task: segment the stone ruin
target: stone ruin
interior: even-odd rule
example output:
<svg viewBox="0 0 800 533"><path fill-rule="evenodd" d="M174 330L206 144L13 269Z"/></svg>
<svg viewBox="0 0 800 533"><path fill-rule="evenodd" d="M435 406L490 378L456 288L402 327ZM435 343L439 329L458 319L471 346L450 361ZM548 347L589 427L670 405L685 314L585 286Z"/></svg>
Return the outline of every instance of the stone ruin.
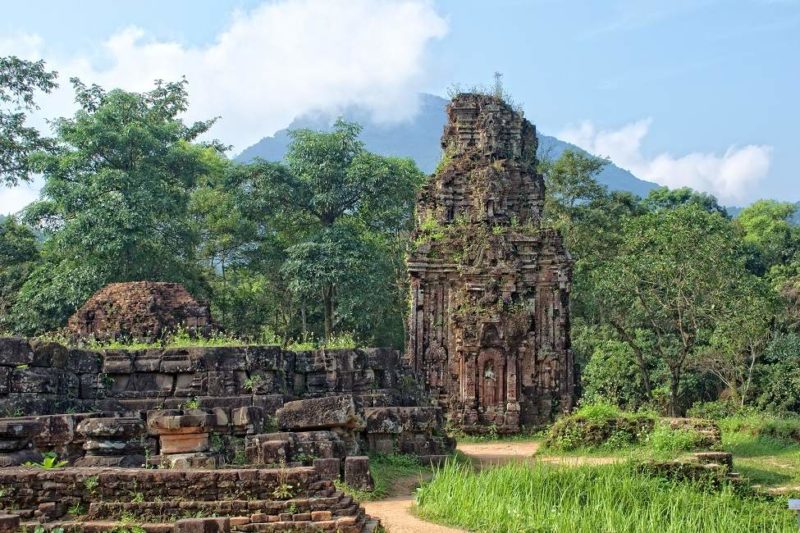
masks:
<svg viewBox="0 0 800 533"><path fill-rule="evenodd" d="M175 283L140 281L139 282L111 283L96 293L68 320L67 329L70 334L77 338L91 337L99 340L126 339L149 341L157 340L181 327L193 334L204 335L210 333L212 323L208 306L199 304L182 285Z"/></svg>
<svg viewBox="0 0 800 533"><path fill-rule="evenodd" d="M545 183L537 168L535 127L498 97L462 93L447 106L448 120L442 139L443 161L418 196L414 250L407 259L411 280L411 304L407 360L424 382L426 390L443 406L451 423L467 432L517 433L522 427L546 424L558 413L570 411L574 405L576 377L570 343L569 299L572 262L557 231L541 227Z"/></svg>
<svg viewBox="0 0 800 533"><path fill-rule="evenodd" d="M123 518L151 532L250 531L374 531L379 524L336 485L339 481L359 490L373 490L368 453L403 453L417 456L421 463L440 462L454 451L454 440L445 433L441 408L430 405L399 352L388 348L292 351L275 346L248 346L123 349L88 349L67 347L56 342L0 337L0 417L0 463L0 531L15 531L20 528L73 531L104 531L124 526ZM175 308L198 309L174 284L146 284L141 291L102 290L71 321L94 337L158 335L158 329L180 323ZM24 465L43 461L50 453L69 463L66 468L46 469ZM141 294L145 302L123 299L126 315L105 304L122 294ZM104 310L89 320L88 308ZM159 299L164 293L180 297Z"/></svg>

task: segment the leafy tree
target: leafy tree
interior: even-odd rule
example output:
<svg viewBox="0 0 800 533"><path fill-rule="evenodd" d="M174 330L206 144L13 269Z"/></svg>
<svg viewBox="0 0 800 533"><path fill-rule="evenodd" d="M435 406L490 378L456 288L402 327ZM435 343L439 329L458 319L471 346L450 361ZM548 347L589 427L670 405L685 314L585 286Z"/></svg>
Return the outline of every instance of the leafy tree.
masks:
<svg viewBox="0 0 800 533"><path fill-rule="evenodd" d="M696 368L708 372L717 377L725 386L732 400L743 406L752 394L752 387L756 368L769 341L777 310L775 294L764 280L744 272L737 279L736 285L732 287L723 308L724 312L716 324L706 351L702 353Z"/></svg>
<svg viewBox="0 0 800 533"><path fill-rule="evenodd" d="M0 331L7 330L9 326L8 321L10 311L17 299L18 292L39 258L39 251L34 233L27 227L21 224L13 217L8 217L0 223Z"/></svg>
<svg viewBox="0 0 800 533"><path fill-rule="evenodd" d="M793 333L776 335L769 344L757 369L757 378L759 395L757 401L758 407L780 413L791 412L800 413L800 335Z"/></svg>
<svg viewBox="0 0 800 533"><path fill-rule="evenodd" d="M591 283L587 284L592 313L596 320L610 325L621 340L630 346L639 367L646 394L652 394L647 358L651 353L669 369L669 412L676 416L681 410L681 384L687 367L694 362L716 324L727 312L727 301L746 272L732 227L726 219L695 206L683 206L672 210L659 211L628 219L623 225L621 243L614 256L591 272Z"/></svg>
<svg viewBox="0 0 800 533"><path fill-rule="evenodd" d="M540 163L539 167L545 177L546 194L545 215L549 224L561 230L569 235L573 222L589 204L605 197L607 193L606 187L601 184L595 179L609 161L582 152L568 149L563 152L557 160L544 160Z"/></svg>
<svg viewBox="0 0 800 533"><path fill-rule="evenodd" d="M797 205L787 202L779 202L772 200L760 200L741 210L736 220L744 232L744 242L752 248L754 257L751 262L752 268L758 274L770 273L772 278L779 278L781 282L792 274L800 273L792 268L786 268L793 261L800 250L800 229L791 223L791 219L797 209Z"/></svg>
<svg viewBox="0 0 800 533"><path fill-rule="evenodd" d="M655 211L667 209L674 209L681 206L690 205L696 206L711 213L717 213L726 217L728 216L727 210L718 204L717 199L712 195L696 191L688 187L673 189L666 187L659 187L650 191L647 197L642 200L642 204L645 209L651 211Z"/></svg>
<svg viewBox="0 0 800 533"><path fill-rule="evenodd" d="M424 177L411 160L380 156L367 152L358 138L360 126L339 120L331 132L295 131L286 158L287 166L259 161L243 171L253 175L254 186L250 194L276 222L277 232L290 236L286 250L287 261L282 270L287 277L292 291L306 305L315 299L321 299L324 337L329 339L341 318L337 312L338 303L355 294L363 301L367 300L375 278L367 275L374 261L379 258L376 235L391 235L407 230L410 223L415 191Z"/></svg>
<svg viewBox="0 0 800 533"><path fill-rule="evenodd" d="M51 148L50 140L42 137L36 129L25 125L27 112L37 109L34 98L36 90L48 93L57 86L55 81L57 74L53 71L47 71L43 61L32 62L20 59L14 56L0 57L0 181L8 185L14 185L20 180L26 181L30 179L31 168L29 158L33 152Z"/></svg>
<svg viewBox="0 0 800 533"><path fill-rule="evenodd" d="M605 331L605 327L580 326L573 328L572 338L574 351L587 357L581 372L582 401L589 404L609 402L628 410L635 410L647 404L651 399L646 393L640 370L630 346L614 337L613 332Z"/></svg>
<svg viewBox="0 0 800 533"><path fill-rule="evenodd" d="M55 121L55 146L51 152L39 152L31 158L34 170L43 174L45 181L41 199L26 210L27 219L40 225L50 236L42 250L43 260L23 286L13 312L18 331L30 334L57 327L96 290L112 281L151 280L180 281L197 290L200 285L195 257L196 235L188 214L190 194L199 177L209 172L209 152L215 152L217 147L192 144L196 137L209 129L213 121L198 122L187 127L178 117L187 107L186 82L168 83L157 81L154 90L140 94L118 90L107 92L96 86L87 87L77 80L73 80L80 109L73 118Z"/></svg>

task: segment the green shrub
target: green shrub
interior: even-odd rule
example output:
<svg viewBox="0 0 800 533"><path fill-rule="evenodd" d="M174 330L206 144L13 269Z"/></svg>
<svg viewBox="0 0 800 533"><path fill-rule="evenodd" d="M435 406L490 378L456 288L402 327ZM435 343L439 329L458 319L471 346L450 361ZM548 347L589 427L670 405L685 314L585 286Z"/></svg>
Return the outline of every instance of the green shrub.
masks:
<svg viewBox="0 0 800 533"><path fill-rule="evenodd" d="M740 414L745 410L740 405L730 401L721 400L706 402L696 402L687 412L688 417L709 419L714 420L718 420Z"/></svg>
<svg viewBox="0 0 800 533"><path fill-rule="evenodd" d="M692 429L674 429L665 423L658 423L653 431L647 438L647 442L653 450L660 452L676 452L689 451L704 447L707 439L704 435Z"/></svg>
<svg viewBox="0 0 800 533"><path fill-rule="evenodd" d="M476 472L467 465L449 463L435 473L434 479L417 491L418 512L423 518L474 531L485 532L630 532L647 531L670 532L796 531L796 517L786 509L785 500L753 497L739 493L729 484L724 484L716 491L696 483L673 481L637 473L634 466L629 464L564 467L539 462L529 463L510 463L504 466Z"/></svg>
<svg viewBox="0 0 800 533"><path fill-rule="evenodd" d="M599 403L584 406L571 415L562 418L552 425L545 438L544 446L549 449L567 451L583 448L593 448L616 449L639 443L652 431L655 423L655 416L649 413L625 413L615 406L610 404Z"/></svg>

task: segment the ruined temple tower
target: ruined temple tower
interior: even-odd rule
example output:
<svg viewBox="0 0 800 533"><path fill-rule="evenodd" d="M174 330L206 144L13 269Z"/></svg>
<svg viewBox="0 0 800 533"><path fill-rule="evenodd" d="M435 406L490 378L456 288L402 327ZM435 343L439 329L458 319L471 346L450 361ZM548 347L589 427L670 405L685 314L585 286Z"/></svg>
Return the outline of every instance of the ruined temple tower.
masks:
<svg viewBox="0 0 800 533"><path fill-rule="evenodd" d="M572 409L575 391L574 363L570 345L569 295L571 282L571 260L557 231L541 227L544 192L543 176L537 172L535 127L498 97L461 93L447 106L448 121L442 138L443 160L418 197L414 250L407 259L411 280L411 309L407 357L430 393L444 407L452 423L468 432L518 433L522 426L535 426L550 421L555 414Z"/></svg>

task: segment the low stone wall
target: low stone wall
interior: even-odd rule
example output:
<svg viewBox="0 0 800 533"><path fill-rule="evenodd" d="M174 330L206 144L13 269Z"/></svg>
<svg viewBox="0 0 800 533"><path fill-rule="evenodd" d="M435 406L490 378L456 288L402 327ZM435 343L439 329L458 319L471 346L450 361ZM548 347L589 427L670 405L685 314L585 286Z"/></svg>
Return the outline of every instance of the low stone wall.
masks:
<svg viewBox="0 0 800 533"><path fill-rule="evenodd" d="M313 467L274 469L235 469L186 471L153 469L76 468L45 470L26 468L0 469L0 508L13 509L13 513L32 526L45 521L48 529L60 527L75 528L80 524L101 520L112 521L125 517L142 525L175 521L181 518L205 516L227 517L230 531L269 531L278 530L317 531L321 530L358 532L375 528L358 504L338 490Z"/></svg>
<svg viewBox="0 0 800 533"><path fill-rule="evenodd" d="M194 398L202 408L260 406L271 415L286 399L316 397L342 393L353 394L358 404L366 406L417 405L418 393L413 379L409 379L398 351L389 349L320 350L301 352L286 351L274 346L253 346L206 348L179 348L136 350L89 350L68 348L56 343L29 342L26 338L0 338L0 415L17 416L96 411L141 411L162 408L177 408Z"/></svg>

